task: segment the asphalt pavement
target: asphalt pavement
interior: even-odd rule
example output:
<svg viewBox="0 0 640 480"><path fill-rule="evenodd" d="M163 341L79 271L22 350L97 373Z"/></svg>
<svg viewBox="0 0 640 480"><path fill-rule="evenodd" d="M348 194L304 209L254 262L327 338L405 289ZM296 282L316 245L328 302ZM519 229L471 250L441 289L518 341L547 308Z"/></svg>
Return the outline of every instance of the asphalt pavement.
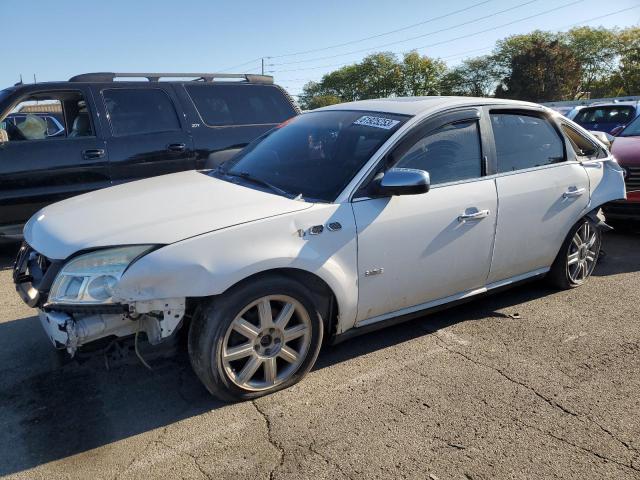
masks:
<svg viewBox="0 0 640 480"><path fill-rule="evenodd" d="M152 360L152 373L136 362L107 362L102 357L66 363L52 349L32 311L21 303L11 284L11 256L16 246L4 246L0 256L0 477L46 479L88 478L319 479L401 478L422 479L640 479L640 234L613 234L604 235L605 256L589 283L575 290L558 292L537 281L439 313L322 349L316 368L299 385L256 401L228 405L211 398L193 374L183 349L173 358Z"/></svg>

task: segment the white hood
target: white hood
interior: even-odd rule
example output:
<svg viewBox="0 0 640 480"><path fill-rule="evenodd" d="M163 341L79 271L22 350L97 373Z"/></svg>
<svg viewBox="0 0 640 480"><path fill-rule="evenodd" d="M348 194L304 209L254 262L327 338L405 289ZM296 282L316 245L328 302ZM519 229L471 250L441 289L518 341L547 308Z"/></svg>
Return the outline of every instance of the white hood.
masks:
<svg viewBox="0 0 640 480"><path fill-rule="evenodd" d="M188 171L125 184L75 197L46 207L33 216L26 225L24 231L25 240L40 253L52 259L63 259L82 249L107 246L134 244L167 244L200 234L244 223L308 208L310 204L219 180L195 171Z"/></svg>

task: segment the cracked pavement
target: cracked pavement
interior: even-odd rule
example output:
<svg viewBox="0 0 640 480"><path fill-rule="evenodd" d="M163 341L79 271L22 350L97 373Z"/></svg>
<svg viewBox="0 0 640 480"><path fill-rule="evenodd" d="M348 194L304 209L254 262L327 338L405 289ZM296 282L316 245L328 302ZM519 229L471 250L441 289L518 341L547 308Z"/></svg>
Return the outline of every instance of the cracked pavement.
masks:
<svg viewBox="0 0 640 480"><path fill-rule="evenodd" d="M554 291L539 283L526 284L440 313L324 348L313 371L297 386L251 402L226 405L210 397L191 371L183 348L174 358L152 360L153 373L133 361L106 369L102 359L65 363L52 350L33 311L21 304L10 282L10 246L0 252L0 464L2 478L56 479L87 478L115 480L129 478L358 479L362 478L459 479L640 479L640 235L608 233L603 242L607 254L587 285L567 292Z"/></svg>

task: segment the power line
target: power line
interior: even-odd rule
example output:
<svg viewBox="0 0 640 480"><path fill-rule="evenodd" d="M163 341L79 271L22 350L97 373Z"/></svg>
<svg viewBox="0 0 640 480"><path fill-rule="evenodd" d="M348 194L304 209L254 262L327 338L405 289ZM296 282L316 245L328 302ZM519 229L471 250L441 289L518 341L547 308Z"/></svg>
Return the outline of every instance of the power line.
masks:
<svg viewBox="0 0 640 480"><path fill-rule="evenodd" d="M532 15L525 17L496 26L468 34L463 35L446 40L430 44L412 48L411 50L419 50L452 42L495 30L547 14L580 3L585 0L576 0L569 3ZM292 71L299 71L323 68L329 68L336 65L327 65L320 67L305 67L293 69L271 71L280 73ZM342 63L341 65L348 65L353 62ZM391 52L397 54L403 52Z"/></svg>
<svg viewBox="0 0 640 480"><path fill-rule="evenodd" d="M363 42L372 39L377 38L413 28L461 13L482 5L489 3L495 0L483 0L467 7L463 8L435 17L413 24L393 30L342 43L303 51L294 52L273 56L266 56L257 58L246 62L222 69L219 71L224 72L266 59L280 58L318 52L341 47Z"/></svg>
<svg viewBox="0 0 640 480"><path fill-rule="evenodd" d="M268 57L258 57L258 58L239 64L229 67L220 70L220 73L227 72L230 70L234 70L235 69L249 64L258 62L262 60L264 58L270 58Z"/></svg>
<svg viewBox="0 0 640 480"><path fill-rule="evenodd" d="M303 60L270 64L269 66L273 66L297 64L320 60L325 60L367 51L376 50L390 46L445 32L451 30L487 19L499 14L505 13L539 1L540 0L528 0L520 4L480 17L438 30L400 40L362 49L355 50L348 52Z"/></svg>
<svg viewBox="0 0 640 480"><path fill-rule="evenodd" d="M373 35L359 39L338 44L302 51L300 51L284 54L268 57L273 59L312 53L341 47L363 42L372 39L393 34L402 31L411 29L416 27L452 16L472 9L479 6L489 3L494 0L485 0L463 8L451 12L400 28L393 30Z"/></svg>
<svg viewBox="0 0 640 480"><path fill-rule="evenodd" d="M557 30L562 30L589 23L598 20L622 13L635 9L640 8L640 4L635 6L629 7L587 19L561 27ZM283 73L291 71L296 71L329 68L353 64L355 62L348 62L344 63L314 67L301 68L286 70L281 70L276 73ZM439 58L444 59L458 57L470 53L491 49L493 47L485 47L466 51ZM306 78L297 78L288 81L308 81L312 79L310 76ZM548 12L548 11L535 15L538 16ZM563 8L572 4L570 4L557 8ZM474 34L484 33L484 32L477 32ZM422 49L427 47L418 47ZM494 27L495 28L499 28L502 26ZM451 41L458 39L458 38L450 40ZM523 19L517 21L523 21ZM273 70L271 73L275 73Z"/></svg>

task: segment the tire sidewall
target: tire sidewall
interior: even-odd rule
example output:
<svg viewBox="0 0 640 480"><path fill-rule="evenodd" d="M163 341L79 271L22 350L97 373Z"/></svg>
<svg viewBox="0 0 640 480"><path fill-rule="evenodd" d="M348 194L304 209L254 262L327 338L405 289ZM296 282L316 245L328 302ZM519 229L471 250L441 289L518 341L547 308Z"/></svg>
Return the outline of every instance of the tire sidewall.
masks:
<svg viewBox="0 0 640 480"><path fill-rule="evenodd" d="M312 367L318 355L322 341L324 328L322 319L308 290L303 286L288 278L280 276L268 276L236 287L202 306L197 313L189 333L189 347L192 364L198 376L213 395L226 401L248 400L276 392L297 383ZM287 295L299 301L309 314L312 329L310 343L305 359L289 379L268 390L254 391L244 390L231 381L224 370L221 359L225 335L230 325L241 310L254 301L269 295Z"/></svg>

